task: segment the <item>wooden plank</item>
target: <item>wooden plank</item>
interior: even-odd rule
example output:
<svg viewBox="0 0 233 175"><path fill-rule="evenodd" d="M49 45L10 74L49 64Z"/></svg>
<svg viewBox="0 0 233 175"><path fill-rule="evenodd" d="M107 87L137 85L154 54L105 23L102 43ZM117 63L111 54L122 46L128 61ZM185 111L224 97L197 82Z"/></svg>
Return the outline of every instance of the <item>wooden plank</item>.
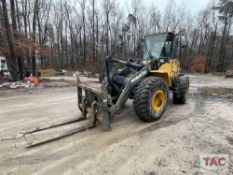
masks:
<svg viewBox="0 0 233 175"><path fill-rule="evenodd" d="M102 94L100 90L90 87L87 85L80 83L78 83L77 86L83 89L91 92L97 95L101 95Z"/></svg>

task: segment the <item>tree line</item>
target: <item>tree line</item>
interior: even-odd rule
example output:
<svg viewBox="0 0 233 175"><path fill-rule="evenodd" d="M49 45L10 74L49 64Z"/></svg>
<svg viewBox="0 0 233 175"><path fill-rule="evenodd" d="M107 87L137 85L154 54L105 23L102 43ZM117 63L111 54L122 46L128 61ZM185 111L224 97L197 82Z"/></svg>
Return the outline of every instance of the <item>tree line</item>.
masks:
<svg viewBox="0 0 233 175"><path fill-rule="evenodd" d="M154 33L185 30L188 39L189 45L184 51L181 63L184 70L191 71L193 70L206 72L213 71L224 71L233 66L233 37L232 32L233 0L220 0L215 4L210 4L198 13L194 15L190 14L184 4L178 5L172 0L170 0L164 10L161 10L152 3L149 7L144 4L142 0L131 0L128 9L123 8L119 1L113 0L79 0L75 1L71 0L0 0L0 54L5 55L13 79L22 78L22 72L26 69L32 69L34 74L36 73L36 67L49 68L86 69L93 71L100 71L105 55L116 55L123 58L142 58L142 46L141 42L145 35Z"/></svg>

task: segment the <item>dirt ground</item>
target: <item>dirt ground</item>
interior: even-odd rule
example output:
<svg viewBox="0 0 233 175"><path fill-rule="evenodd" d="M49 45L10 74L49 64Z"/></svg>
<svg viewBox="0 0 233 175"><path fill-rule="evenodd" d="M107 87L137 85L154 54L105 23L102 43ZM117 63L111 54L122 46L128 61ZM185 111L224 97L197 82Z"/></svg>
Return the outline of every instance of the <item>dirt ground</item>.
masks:
<svg viewBox="0 0 233 175"><path fill-rule="evenodd" d="M112 131L108 132L103 132L100 127L87 131L50 143L29 149L25 147L26 143L31 140L59 133L76 127L81 124L74 124L53 129L47 132L43 132L40 134L23 137L20 132L37 126L41 126L62 120L81 116L77 106L77 96L75 87L55 88L30 90L25 92L0 92L0 174L34 175L83 174L103 175L104 174L115 174L124 175L128 174L157 175L208 174L222 174L233 175L233 169L233 79L229 79L208 75L189 75L191 84L188 101L186 105L175 105L171 102L164 116L160 121L152 123L146 123L139 120L135 114L132 107L132 101L127 102L124 112L120 115L115 117L112 122ZM200 168L200 154L217 153L228 154L230 159L229 164L229 168L227 172L203 172Z"/></svg>

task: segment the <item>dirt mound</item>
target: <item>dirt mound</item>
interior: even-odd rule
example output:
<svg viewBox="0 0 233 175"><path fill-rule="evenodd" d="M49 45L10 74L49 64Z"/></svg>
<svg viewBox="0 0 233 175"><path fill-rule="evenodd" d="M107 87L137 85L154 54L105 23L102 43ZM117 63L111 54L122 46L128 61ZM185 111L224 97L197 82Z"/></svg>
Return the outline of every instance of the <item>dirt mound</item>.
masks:
<svg viewBox="0 0 233 175"><path fill-rule="evenodd" d="M55 69L49 68L51 69L39 69L37 70L42 73L40 74L43 76L55 76L57 72Z"/></svg>
<svg viewBox="0 0 233 175"><path fill-rule="evenodd" d="M71 76L73 75L73 71L65 70L57 70L50 68L48 69L39 69L37 70L42 73L40 74L43 76Z"/></svg>

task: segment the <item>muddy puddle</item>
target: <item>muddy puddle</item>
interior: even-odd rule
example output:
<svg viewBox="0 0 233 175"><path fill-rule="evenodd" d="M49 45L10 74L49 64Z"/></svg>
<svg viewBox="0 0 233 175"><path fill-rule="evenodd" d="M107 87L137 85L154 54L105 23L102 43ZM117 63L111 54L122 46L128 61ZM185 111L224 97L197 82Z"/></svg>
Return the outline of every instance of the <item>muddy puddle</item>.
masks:
<svg viewBox="0 0 233 175"><path fill-rule="evenodd" d="M195 97L196 95L200 96L204 98L211 99L222 99L233 102L233 88L219 87L201 87L203 88L198 88L193 91L194 90L190 90L189 92L189 96Z"/></svg>
<svg viewBox="0 0 233 175"><path fill-rule="evenodd" d="M230 95L228 96L233 96L233 88L229 88L217 87L219 88L211 87L206 87L204 88L200 88L199 90L201 95L205 97L210 96L225 96Z"/></svg>

